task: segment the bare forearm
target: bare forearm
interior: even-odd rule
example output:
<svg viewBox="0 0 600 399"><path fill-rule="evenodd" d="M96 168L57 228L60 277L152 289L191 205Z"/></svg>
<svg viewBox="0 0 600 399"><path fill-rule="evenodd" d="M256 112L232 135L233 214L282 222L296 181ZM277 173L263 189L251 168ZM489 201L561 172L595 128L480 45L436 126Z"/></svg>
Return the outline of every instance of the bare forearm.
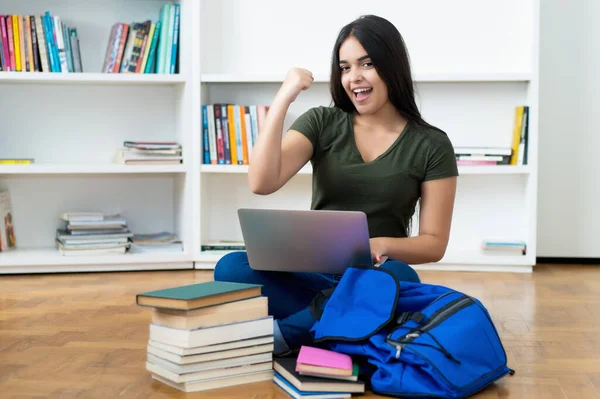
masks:
<svg viewBox="0 0 600 399"><path fill-rule="evenodd" d="M442 258L445 252L447 244L441 239L432 235L419 235L419 236L404 238L395 238L389 237L383 238L384 241L385 253L389 258L409 264L420 264L436 262Z"/></svg>
<svg viewBox="0 0 600 399"><path fill-rule="evenodd" d="M249 183L253 191L269 191L270 186L274 186L279 181L281 170L281 148L283 125L285 117L289 107L289 102L284 98L277 96L270 107L263 127L253 148L249 168Z"/></svg>

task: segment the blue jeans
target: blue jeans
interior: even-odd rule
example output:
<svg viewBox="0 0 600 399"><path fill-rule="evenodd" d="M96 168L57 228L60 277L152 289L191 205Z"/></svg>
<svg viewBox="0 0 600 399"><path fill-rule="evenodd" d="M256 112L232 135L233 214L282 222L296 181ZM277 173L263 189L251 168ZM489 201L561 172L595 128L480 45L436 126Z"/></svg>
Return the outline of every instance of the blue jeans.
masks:
<svg viewBox="0 0 600 399"><path fill-rule="evenodd" d="M338 276L328 274L257 271L250 268L246 251L228 253L218 261L214 271L214 280L258 284L263 285L262 294L268 298L268 313L274 317L274 354L282 355L298 348L302 345L309 345L312 339L309 332L316 320L312 315L308 304L323 290L336 287L339 280ZM401 281L420 282L418 274L409 265L397 261L389 260L379 267L389 270Z"/></svg>

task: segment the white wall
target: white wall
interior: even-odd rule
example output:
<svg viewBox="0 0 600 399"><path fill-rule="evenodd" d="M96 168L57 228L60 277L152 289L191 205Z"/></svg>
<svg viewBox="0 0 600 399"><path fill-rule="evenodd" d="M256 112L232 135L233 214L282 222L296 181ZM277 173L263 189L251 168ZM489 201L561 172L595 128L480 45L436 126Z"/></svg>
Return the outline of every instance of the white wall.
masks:
<svg viewBox="0 0 600 399"><path fill-rule="evenodd" d="M541 4L540 61L539 168L538 219L538 257L600 257L600 165L597 154L600 147L600 75L600 49L598 45L600 29L596 19L600 13L600 2L596 0L580 0L569 2L558 0L543 0Z"/></svg>

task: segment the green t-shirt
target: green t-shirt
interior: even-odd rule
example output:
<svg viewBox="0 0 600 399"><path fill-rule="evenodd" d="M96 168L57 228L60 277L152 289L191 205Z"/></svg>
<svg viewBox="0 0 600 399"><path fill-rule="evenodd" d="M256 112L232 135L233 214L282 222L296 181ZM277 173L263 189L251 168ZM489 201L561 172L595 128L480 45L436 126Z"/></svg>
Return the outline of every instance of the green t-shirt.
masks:
<svg viewBox="0 0 600 399"><path fill-rule="evenodd" d="M382 154L371 162L364 162L354 140L352 115L336 107L319 106L310 109L293 122L290 128L303 134L312 142L314 151L311 160L313 171L313 188L311 209L320 210L342 210L363 211L367 216L370 237L406 237L409 233L410 220L414 214L416 204L421 195L421 183L425 181L459 175L454 150L450 140L444 132L409 122L396 141Z"/></svg>

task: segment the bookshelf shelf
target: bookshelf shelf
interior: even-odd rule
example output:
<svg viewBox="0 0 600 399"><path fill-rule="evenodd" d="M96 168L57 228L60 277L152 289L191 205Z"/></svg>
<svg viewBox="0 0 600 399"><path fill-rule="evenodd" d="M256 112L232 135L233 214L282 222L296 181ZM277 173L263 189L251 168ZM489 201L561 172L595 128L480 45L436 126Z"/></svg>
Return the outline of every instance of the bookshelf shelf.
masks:
<svg viewBox="0 0 600 399"><path fill-rule="evenodd" d="M0 175L46 175L79 174L179 174L186 173L188 169L187 165L122 165L118 164L96 165L54 165L32 164L30 165L0 165Z"/></svg>
<svg viewBox="0 0 600 399"><path fill-rule="evenodd" d="M201 167L201 173L233 173L244 174L248 173L248 165L215 165L203 164ZM310 164L307 164L297 173L303 175L308 174L308 175L312 174L312 169Z"/></svg>
<svg viewBox="0 0 600 399"><path fill-rule="evenodd" d="M448 74L420 74L416 73L413 79L417 82L430 82L434 83L453 82L530 82L532 75L529 73L476 73L470 74L466 73ZM280 83L285 79L285 74L254 74L232 73L227 74L209 73L201 74L201 79L203 83ZM314 73L315 83L329 83L330 74L324 73Z"/></svg>
<svg viewBox="0 0 600 399"><path fill-rule="evenodd" d="M87 271L100 270L104 271L113 270L167 269L193 269L192 256L186 253L154 253L113 255L83 256L62 256L55 247L39 248L18 249L2 253L0 257L0 273L19 273L39 271Z"/></svg>
<svg viewBox="0 0 600 399"><path fill-rule="evenodd" d="M529 256L487 254L482 251L469 249L465 250L458 250L448 251L442 261L437 264L413 265L416 270L438 270L471 271L478 270L483 271L493 269L497 271L516 272L531 272L531 262L536 261ZM220 253L210 253L200 252L195 258L196 268L211 269L226 252Z"/></svg>
<svg viewBox="0 0 600 399"><path fill-rule="evenodd" d="M94 73L78 73L22 72L0 72L0 84L59 84L72 85L83 84L106 85L178 85L186 82L186 76L177 74L158 74Z"/></svg>
<svg viewBox="0 0 600 399"><path fill-rule="evenodd" d="M529 174L531 169L527 166L513 165L499 165L495 166L459 166L459 173L462 175L515 175ZM200 169L204 173L248 173L248 165L215 165L203 164ZM312 169L310 164L306 164L297 174L312 174Z"/></svg>

